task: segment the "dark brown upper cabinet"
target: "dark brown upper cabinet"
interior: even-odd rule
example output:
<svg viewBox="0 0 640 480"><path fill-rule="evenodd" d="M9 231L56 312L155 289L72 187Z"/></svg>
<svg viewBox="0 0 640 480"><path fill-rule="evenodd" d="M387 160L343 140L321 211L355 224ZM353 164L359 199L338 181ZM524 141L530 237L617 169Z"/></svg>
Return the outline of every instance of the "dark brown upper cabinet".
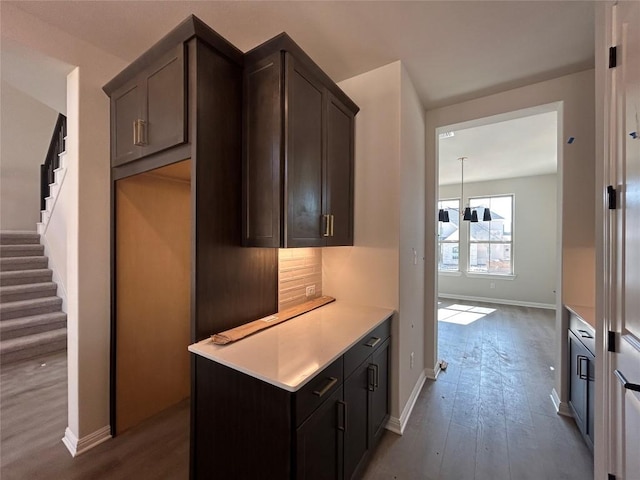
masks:
<svg viewBox="0 0 640 480"><path fill-rule="evenodd" d="M353 245L354 119L359 109L320 68L284 33L246 53L245 58L244 81L244 168L243 241L246 246L265 247L308 247Z"/></svg>
<svg viewBox="0 0 640 480"><path fill-rule="evenodd" d="M184 43L171 48L152 64L147 66L133 78L111 94L111 144L112 166L118 166L158 152L183 143L187 142L186 103L187 97L185 79L186 75L185 48Z"/></svg>

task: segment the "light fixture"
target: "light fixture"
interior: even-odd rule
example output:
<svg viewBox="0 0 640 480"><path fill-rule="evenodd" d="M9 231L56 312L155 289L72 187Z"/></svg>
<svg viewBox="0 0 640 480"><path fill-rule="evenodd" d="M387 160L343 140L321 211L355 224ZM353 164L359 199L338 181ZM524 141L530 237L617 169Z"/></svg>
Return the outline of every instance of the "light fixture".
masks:
<svg viewBox="0 0 640 480"><path fill-rule="evenodd" d="M448 209L439 209L438 218L439 221L445 223L450 222L449 216Z"/></svg>
<svg viewBox="0 0 640 480"><path fill-rule="evenodd" d="M475 223L479 221L478 214L476 209L471 210L468 204L463 211L462 216L462 220L471 222ZM461 162L461 200L464 204L465 197L464 196L464 162L468 157L460 157L459 159ZM491 214L489 208L484 208L483 221L491 221Z"/></svg>

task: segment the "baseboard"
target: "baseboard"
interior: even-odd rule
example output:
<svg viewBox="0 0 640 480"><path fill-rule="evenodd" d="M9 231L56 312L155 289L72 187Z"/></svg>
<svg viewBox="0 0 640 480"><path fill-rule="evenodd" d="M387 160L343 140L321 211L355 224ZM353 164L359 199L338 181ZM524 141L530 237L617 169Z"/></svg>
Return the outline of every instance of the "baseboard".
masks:
<svg viewBox="0 0 640 480"><path fill-rule="evenodd" d="M109 426L106 426L82 438L78 439L72 431L67 427L65 431L65 435L62 440L62 441L73 457L77 456L106 441L112 438L111 434L111 430Z"/></svg>
<svg viewBox="0 0 640 480"><path fill-rule="evenodd" d="M561 415L569 417L573 417L572 412L567 402L562 402L559 397L557 391L553 388L550 396L555 408L557 413Z"/></svg>
<svg viewBox="0 0 640 480"><path fill-rule="evenodd" d="M390 417L386 425L386 429L391 431L399 435L402 435L418 397L427 377L426 371L422 371L420 375L404 408L399 418L395 417Z"/></svg>
<svg viewBox="0 0 640 480"><path fill-rule="evenodd" d="M438 293L439 298L468 301L492 303L499 304L519 306L537 308L555 310L557 305L553 304L550 304L512 300L491 298L449 294L444 294Z"/></svg>
<svg viewBox="0 0 640 480"><path fill-rule="evenodd" d="M439 363L433 368L429 368L425 369L425 373L426 377L427 378L431 380L436 380L438 376L441 371L440 363Z"/></svg>

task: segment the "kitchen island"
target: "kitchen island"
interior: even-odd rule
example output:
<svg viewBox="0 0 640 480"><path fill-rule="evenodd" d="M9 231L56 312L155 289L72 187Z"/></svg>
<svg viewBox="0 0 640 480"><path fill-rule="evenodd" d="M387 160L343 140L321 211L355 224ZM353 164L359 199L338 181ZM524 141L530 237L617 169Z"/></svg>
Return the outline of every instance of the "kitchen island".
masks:
<svg viewBox="0 0 640 480"><path fill-rule="evenodd" d="M207 339L190 346L197 368L192 415L191 478L272 478L276 479L353 478L359 476L384 428L389 414L389 377L390 329L393 310L363 306L337 301L231 344L219 346Z"/></svg>

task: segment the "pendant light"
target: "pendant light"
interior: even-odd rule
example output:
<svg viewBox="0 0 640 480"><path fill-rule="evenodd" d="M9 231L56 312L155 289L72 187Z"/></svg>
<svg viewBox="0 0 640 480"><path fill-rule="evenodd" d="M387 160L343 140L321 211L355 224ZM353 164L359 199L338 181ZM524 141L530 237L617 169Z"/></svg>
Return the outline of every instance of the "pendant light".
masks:
<svg viewBox="0 0 640 480"><path fill-rule="evenodd" d="M461 162L461 200L464 204L464 162L468 157L460 157L459 159ZM464 208L463 219L465 221L472 221L472 213L470 208L468 205ZM477 213L476 216L477 219Z"/></svg>
<svg viewBox="0 0 640 480"><path fill-rule="evenodd" d="M449 216L448 209L439 209L438 218L439 221L442 222L446 223L450 222Z"/></svg>
<svg viewBox="0 0 640 480"><path fill-rule="evenodd" d="M479 221L478 213L476 209L471 210L468 204L467 204L462 215L463 220L475 223ZM464 204L464 162L468 157L460 157L459 159L461 162L461 200ZM484 208L483 217L483 221L492 221L491 213L489 208Z"/></svg>

